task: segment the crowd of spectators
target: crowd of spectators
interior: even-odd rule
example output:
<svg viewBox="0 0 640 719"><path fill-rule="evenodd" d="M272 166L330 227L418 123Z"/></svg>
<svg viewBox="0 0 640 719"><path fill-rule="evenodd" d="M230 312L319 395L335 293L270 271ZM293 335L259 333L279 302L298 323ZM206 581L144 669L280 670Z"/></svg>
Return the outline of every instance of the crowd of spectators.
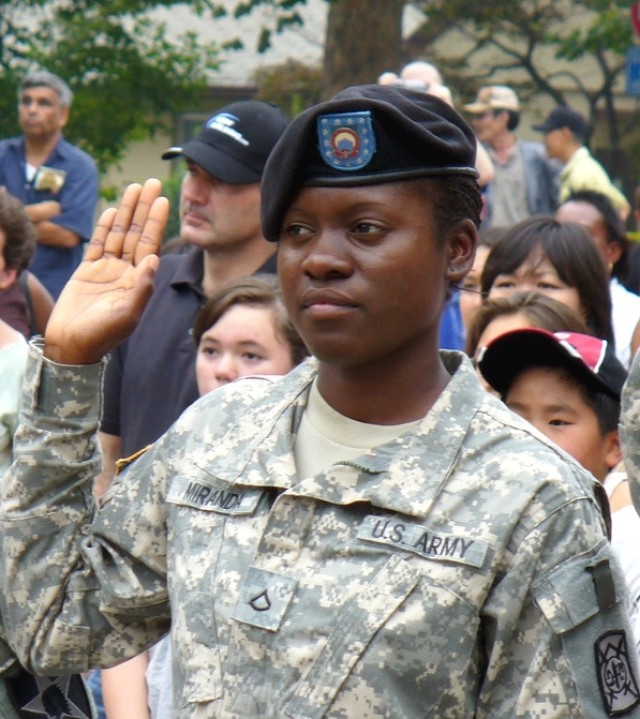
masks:
<svg viewBox="0 0 640 719"><path fill-rule="evenodd" d="M129 186L119 208L105 211L97 225L98 173L90 157L62 137L74 96L65 81L43 70L25 76L17 96L21 136L0 141L0 470L5 471L0 516L2 599L0 714L14 719L47 706L53 685L73 716L124 719L219 716L415 717L422 716L640 716L640 515L640 358L640 287L634 279L633 205L588 150L588 122L576 109L558 105L534 129L544 141L521 140L521 100L507 85L482 85L466 104L433 64L419 59L291 117L270 103L246 99L215 109L194 137L161 155L183 165L178 250L161 246L168 208L157 180Z"/></svg>

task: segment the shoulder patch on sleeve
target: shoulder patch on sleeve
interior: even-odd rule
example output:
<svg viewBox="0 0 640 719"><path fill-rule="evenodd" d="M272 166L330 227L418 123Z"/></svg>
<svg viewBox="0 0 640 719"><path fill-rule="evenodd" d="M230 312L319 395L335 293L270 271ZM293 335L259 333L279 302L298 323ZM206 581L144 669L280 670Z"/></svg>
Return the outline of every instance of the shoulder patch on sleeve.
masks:
<svg viewBox="0 0 640 719"><path fill-rule="evenodd" d="M640 704L640 692L634 675L629 656L626 634L624 630L617 630L604 633L595 641L594 648L598 682L603 702L608 716L622 716Z"/></svg>

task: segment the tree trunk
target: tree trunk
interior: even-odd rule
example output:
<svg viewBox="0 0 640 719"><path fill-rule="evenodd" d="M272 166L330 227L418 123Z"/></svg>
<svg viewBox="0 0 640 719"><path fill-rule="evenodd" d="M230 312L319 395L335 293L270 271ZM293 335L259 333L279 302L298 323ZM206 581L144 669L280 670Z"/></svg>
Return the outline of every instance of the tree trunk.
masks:
<svg viewBox="0 0 640 719"><path fill-rule="evenodd" d="M345 87L360 84L375 83L379 75L386 70L399 71L402 60L402 17L405 0L330 0L324 58L324 72L322 86L322 96L326 99Z"/></svg>

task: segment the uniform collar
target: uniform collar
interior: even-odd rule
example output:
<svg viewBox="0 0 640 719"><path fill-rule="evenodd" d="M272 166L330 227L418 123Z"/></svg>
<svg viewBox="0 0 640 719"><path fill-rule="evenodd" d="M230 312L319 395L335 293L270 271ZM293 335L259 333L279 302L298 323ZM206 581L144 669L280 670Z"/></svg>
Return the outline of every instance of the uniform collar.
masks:
<svg viewBox="0 0 640 719"><path fill-rule="evenodd" d="M340 504L366 501L376 506L411 515L424 516L439 493L445 480L455 464L477 409L485 397L469 360L460 352L442 352L441 356L452 378L418 428L372 450L345 464L335 465L322 474L301 480L296 474L292 446L316 371L315 360L309 360L282 379L271 383L259 398L248 406L243 421L253 428L260 429L242 447L211 458L211 464L200 468L232 484L286 490L290 493ZM224 437L220 444L225 447Z"/></svg>

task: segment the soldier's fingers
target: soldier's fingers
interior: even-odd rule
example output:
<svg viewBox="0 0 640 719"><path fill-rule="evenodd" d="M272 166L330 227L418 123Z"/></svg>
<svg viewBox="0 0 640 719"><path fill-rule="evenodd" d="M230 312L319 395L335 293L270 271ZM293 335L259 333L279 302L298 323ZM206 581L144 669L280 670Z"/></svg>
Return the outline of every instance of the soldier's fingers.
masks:
<svg viewBox="0 0 640 719"><path fill-rule="evenodd" d="M109 208L102 213L94 230L91 239L89 243L84 257L85 261L94 261L101 258L104 252L104 246L106 238L113 224L117 210L114 208Z"/></svg>
<svg viewBox="0 0 640 719"><path fill-rule="evenodd" d="M169 217L170 204L167 198L161 196L155 198L149 209L149 212L141 232L140 238L135 247L134 254L134 263L136 266L146 257L151 254L158 254L159 250Z"/></svg>
<svg viewBox="0 0 640 719"><path fill-rule="evenodd" d="M137 183L133 183L128 186L124 192L111 227L105 239L104 248L104 256L110 256L121 257L123 252L126 236L131 226L132 221L142 189L141 185Z"/></svg>
<svg viewBox="0 0 640 719"><path fill-rule="evenodd" d="M145 245L152 244L152 236L145 236L145 226L149 217L153 203L160 196L162 188L161 182L156 179L148 179L142 187L138 198L130 224L125 236L122 251L122 257L128 261L133 261L136 256L136 248L143 238ZM148 254L152 252L157 252L162 236L161 234L158 243L158 247L149 249L143 254Z"/></svg>
<svg viewBox="0 0 640 719"><path fill-rule="evenodd" d="M134 275L133 291L137 298L137 300L142 306L141 311L153 288L153 283L159 262L159 258L155 253L141 258L140 262L135 266Z"/></svg>

